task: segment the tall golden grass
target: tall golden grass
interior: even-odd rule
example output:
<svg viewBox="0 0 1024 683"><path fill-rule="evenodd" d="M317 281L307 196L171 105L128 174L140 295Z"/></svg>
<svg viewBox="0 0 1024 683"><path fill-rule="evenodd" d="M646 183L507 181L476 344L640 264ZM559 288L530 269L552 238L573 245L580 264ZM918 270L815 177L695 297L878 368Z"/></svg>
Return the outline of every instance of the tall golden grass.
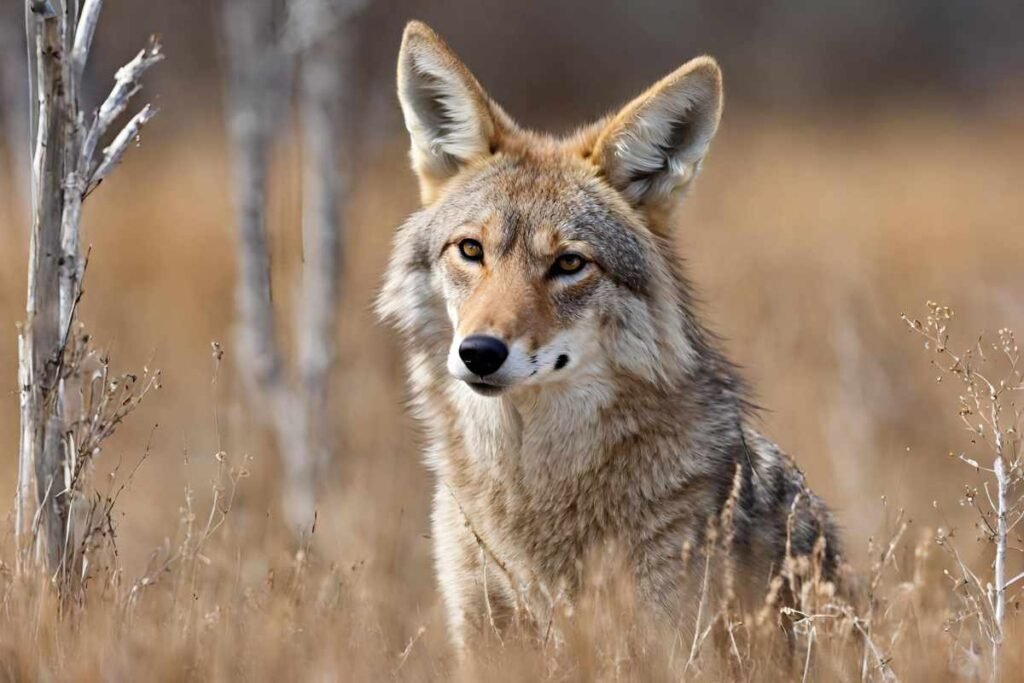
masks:
<svg viewBox="0 0 1024 683"><path fill-rule="evenodd" d="M44 583L14 577L10 522L0 556L0 675L14 680L208 679L447 680L455 671L433 582L428 522L431 481L418 462L416 425L405 415L401 351L390 332L377 326L370 309L393 229L415 206L415 183L405 167L404 140L381 146L364 159L348 214L340 355L333 388L338 447L335 473L309 539L297 545L285 531L277 503L278 470L269 437L245 410L232 358L233 233L225 150L216 120L162 140L152 134L86 205L84 242L92 244L82 318L118 368L161 367L163 383L105 447L94 483L100 492L127 484L115 507L116 549L98 555L84 604L59 610ZM971 119L921 105L854 117L727 117L681 225L682 254L703 296L705 313L756 389L764 429L799 460L813 486L838 512L851 562L861 575L882 574L873 638L890 669L903 680L937 680L986 670L971 659L964 628L949 627L954 608L945 555L934 547L929 529L952 530L961 553L984 571L991 556L958 497L978 476L946 455L970 447L957 421L955 388L940 383L898 316L919 311L927 298L954 306L965 345L976 331L1024 326L1024 195L1018 189L1024 155L1024 123L993 114ZM860 680L865 644L851 626L820 625L812 663L749 646L745 666L714 662L712 640L697 661L681 669L671 636L630 621L629 599L607 571L562 630L565 645L556 651L523 642L496 643L480 657L479 675L498 680L670 679L678 675L763 680L768 677ZM10 390L0 393L0 487L14 495L17 445L16 338L14 324L23 315L25 247L13 196L0 213L0 315L8 332L0 337L0 372ZM271 213L275 302L288 317L301 258L298 224L299 178L293 145L281 145L275 169ZM1007 671L1012 673L1020 642L1011 628ZM215 340L227 351L219 363L210 351ZM1010 574L1023 569L1015 551Z"/></svg>

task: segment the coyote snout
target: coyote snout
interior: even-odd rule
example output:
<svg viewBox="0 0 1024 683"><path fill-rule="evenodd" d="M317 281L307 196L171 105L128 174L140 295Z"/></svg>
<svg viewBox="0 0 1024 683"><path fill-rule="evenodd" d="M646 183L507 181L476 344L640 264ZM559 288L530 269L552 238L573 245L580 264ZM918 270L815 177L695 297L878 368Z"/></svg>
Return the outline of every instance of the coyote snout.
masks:
<svg viewBox="0 0 1024 683"><path fill-rule="evenodd" d="M523 341L517 341L510 346L500 338L485 334L475 334L462 338L455 337L448 359L448 369L452 376L466 383L478 393L487 396L496 396L512 386L535 384L549 375L567 368L571 359L567 344L562 340L534 351Z"/></svg>

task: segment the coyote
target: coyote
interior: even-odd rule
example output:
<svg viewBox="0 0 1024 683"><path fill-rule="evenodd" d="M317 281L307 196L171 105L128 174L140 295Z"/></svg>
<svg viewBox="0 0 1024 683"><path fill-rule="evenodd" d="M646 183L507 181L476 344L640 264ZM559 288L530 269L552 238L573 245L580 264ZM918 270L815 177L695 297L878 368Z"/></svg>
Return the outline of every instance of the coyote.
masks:
<svg viewBox="0 0 1024 683"><path fill-rule="evenodd" d="M695 312L694 296L676 255L677 208L694 181L719 122L723 100L720 68L706 55L685 63L615 114L561 138L522 129L496 104L443 40L424 24L412 21L405 29L398 62L398 91L423 205L397 232L378 305L379 314L404 336L414 409L429 437L424 460L436 476L432 521L436 569L454 644L460 649L476 634L509 624L525 594L562 595L570 604L581 583L580 565L595 547L613 543L622 549L638 601L651 614L677 620L703 589L710 524L730 513L728 566L738 600L762 598L787 556L817 553L828 576L835 573L840 553L834 520L791 459L749 425L753 411L743 383Z"/></svg>

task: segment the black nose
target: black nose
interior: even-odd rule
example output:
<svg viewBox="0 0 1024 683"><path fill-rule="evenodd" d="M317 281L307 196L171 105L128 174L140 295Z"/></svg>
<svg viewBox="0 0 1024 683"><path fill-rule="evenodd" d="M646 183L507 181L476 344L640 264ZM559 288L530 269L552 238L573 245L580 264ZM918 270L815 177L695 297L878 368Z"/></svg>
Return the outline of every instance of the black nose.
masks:
<svg viewBox="0 0 1024 683"><path fill-rule="evenodd" d="M459 356L470 371L477 375L482 376L490 375L499 369L509 353L508 348L501 340L487 335L472 335L463 340L459 347Z"/></svg>

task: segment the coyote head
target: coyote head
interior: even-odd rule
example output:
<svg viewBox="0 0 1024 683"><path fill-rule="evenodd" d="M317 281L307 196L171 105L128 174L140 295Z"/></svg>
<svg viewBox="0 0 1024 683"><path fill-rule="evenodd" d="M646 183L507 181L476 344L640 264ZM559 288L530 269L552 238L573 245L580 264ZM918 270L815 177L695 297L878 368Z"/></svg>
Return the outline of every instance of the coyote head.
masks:
<svg viewBox="0 0 1024 683"><path fill-rule="evenodd" d="M560 139L523 130L489 97L466 67L429 27L414 21L405 30L398 66L398 94L411 142L412 165L419 179L423 206L399 231L379 307L383 316L397 322L423 354L444 355L446 371L484 395L597 379L615 372L628 372L654 380L667 372L685 371L697 344L686 314L687 294L675 266L673 230L676 209L698 170L717 127L722 105L721 73L714 59L700 56L671 73L616 114Z"/></svg>

